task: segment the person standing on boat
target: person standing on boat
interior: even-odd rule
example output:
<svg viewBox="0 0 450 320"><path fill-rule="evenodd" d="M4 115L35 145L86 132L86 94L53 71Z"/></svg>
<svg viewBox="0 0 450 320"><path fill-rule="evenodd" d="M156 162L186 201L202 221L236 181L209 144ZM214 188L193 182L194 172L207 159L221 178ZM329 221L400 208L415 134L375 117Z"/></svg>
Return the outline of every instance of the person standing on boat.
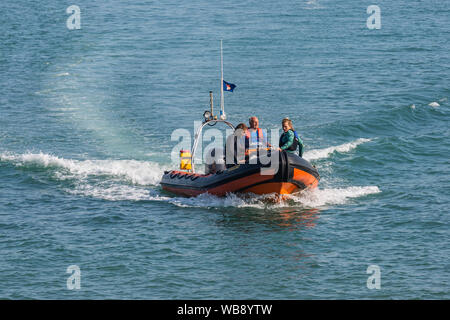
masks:
<svg viewBox="0 0 450 320"><path fill-rule="evenodd" d="M279 151L283 150L290 153L295 153L299 146L299 155L302 156L303 154L303 142L294 129L293 124L291 120L287 118L282 120L282 125L283 133L280 138L279 143Z"/></svg>
<svg viewBox="0 0 450 320"><path fill-rule="evenodd" d="M246 152L249 147L249 140L247 136L248 131L248 127L243 123L241 123L236 126L234 133L230 135L227 139L225 148L226 160L226 164L231 166L236 164L245 162L246 156Z"/></svg>

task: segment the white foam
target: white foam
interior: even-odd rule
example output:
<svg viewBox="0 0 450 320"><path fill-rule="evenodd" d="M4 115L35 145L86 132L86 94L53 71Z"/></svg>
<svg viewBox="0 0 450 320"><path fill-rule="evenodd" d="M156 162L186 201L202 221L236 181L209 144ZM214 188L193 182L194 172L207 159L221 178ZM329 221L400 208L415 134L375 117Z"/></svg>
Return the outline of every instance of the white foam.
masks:
<svg viewBox="0 0 450 320"><path fill-rule="evenodd" d="M372 194L376 194L381 192L377 186L364 186L341 188L331 188L310 190L291 195L285 195L283 200L279 201L275 195L244 195L228 194L224 197L219 197L205 193L195 197L174 197L161 195L157 190L149 190L145 188L137 186L130 186L118 184L109 184L108 183L95 185L81 184L73 189L66 189L65 191L71 194L80 195L110 201L157 201L166 202L179 207L202 208L224 208L228 207L241 208L274 209L289 207L312 208L322 208L334 205L339 205L346 204L352 199Z"/></svg>
<svg viewBox="0 0 450 320"><path fill-rule="evenodd" d="M244 195L229 194L224 197L218 197L208 194L204 194L191 198L171 198L165 197L161 198L155 197L150 197L149 200L157 200L169 202L180 207L204 207L208 208L215 207L229 207L246 208L273 209L287 207L305 207L318 208L332 205L345 204L351 199L382 192L377 186L351 186L353 187L340 188L314 189L291 195L286 195L284 200L277 202L275 195Z"/></svg>
<svg viewBox="0 0 450 320"><path fill-rule="evenodd" d="M320 9L325 8L317 2L319 1L317 0L308 0L306 3L306 4L305 8L308 9Z"/></svg>
<svg viewBox="0 0 450 320"><path fill-rule="evenodd" d="M347 203L351 199L381 192L377 186L354 186L343 188L331 188L307 190L297 194L289 195L283 201L277 201L276 195L244 195L228 194L224 197L219 197L208 194L203 194L191 198L167 196L160 193L159 189L150 188L146 187L158 185L163 174L164 169L157 164L151 162L131 160L78 160L66 159L43 153L28 153L19 155L8 153L0 153L0 160L11 162L17 166L37 166L45 168L54 168L56 177L61 180L70 179L75 179L75 186L63 190L71 194L78 195L111 201L162 201L181 207L214 208L234 207L241 208L274 209L286 207L309 207L316 208ZM102 179L86 179L90 177L98 177ZM135 184L130 186L129 182Z"/></svg>
<svg viewBox="0 0 450 320"><path fill-rule="evenodd" d="M83 183L78 185L73 189L65 189L65 191L71 194L78 195L111 201L132 201L151 200L148 189L124 185L122 184L109 184L92 185Z"/></svg>
<svg viewBox="0 0 450 320"><path fill-rule="evenodd" d="M235 207L240 208L247 207L260 208L264 208L265 204L263 201L264 199L263 197L254 195L254 196L243 197L242 195L237 195L232 193L228 194L224 197L219 197L205 193L195 197L188 198L180 197L167 199L163 199L177 206L182 207L201 207L206 208L229 207ZM157 197L151 200L159 200Z"/></svg>
<svg viewBox="0 0 450 320"><path fill-rule="evenodd" d="M202 194L196 197L187 198L181 197L164 197L157 195L148 197L147 200L162 201L168 202L180 207L193 207L214 208L229 207L244 208L273 209L287 207L305 207L318 208L332 205L345 204L351 199L382 192L377 186L354 186L345 188L336 188L316 189L304 191L293 195L284 195L285 199L280 201L275 195L244 195L228 194L224 197L219 197L208 194Z"/></svg>
<svg viewBox="0 0 450 320"><path fill-rule="evenodd" d="M334 205L343 204L347 203L350 199L364 196L372 194L380 193L382 191L376 186L352 186L345 188L329 188L321 189L319 188L305 191L297 195L291 195L290 198L296 202L308 207L320 207L330 205Z"/></svg>
<svg viewBox="0 0 450 320"><path fill-rule="evenodd" d="M428 104L430 107L439 107L440 105L440 104L436 102L432 102Z"/></svg>
<svg viewBox="0 0 450 320"><path fill-rule="evenodd" d="M326 158L331 154L335 152L338 152L343 153L348 152L356 148L359 145L372 140L370 139L360 138L355 141L336 146L332 146L327 148L307 151L305 152L303 157L308 160L315 160L319 159Z"/></svg>
<svg viewBox="0 0 450 320"><path fill-rule="evenodd" d="M74 178L83 179L92 176L112 176L120 180L125 180L138 185L158 185L165 169L155 163L145 161L129 160L78 160L66 159L40 152L42 153L28 153L19 155L4 153L0 154L0 160L5 161L10 161L14 163L18 166L37 165L45 168L52 167L64 170L59 170L55 173L56 177L62 180Z"/></svg>

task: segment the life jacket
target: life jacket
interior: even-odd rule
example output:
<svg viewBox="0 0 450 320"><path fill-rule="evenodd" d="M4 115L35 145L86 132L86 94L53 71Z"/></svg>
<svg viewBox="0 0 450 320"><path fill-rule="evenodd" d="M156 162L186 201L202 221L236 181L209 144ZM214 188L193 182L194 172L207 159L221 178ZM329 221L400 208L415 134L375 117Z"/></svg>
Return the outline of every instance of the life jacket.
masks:
<svg viewBox="0 0 450 320"><path fill-rule="evenodd" d="M292 144L289 148L286 148L286 150L292 151L296 151L298 147L299 149L299 156L303 156L303 152L304 146L302 141L295 130L289 129L293 131L294 135L294 140ZM282 138L285 134L284 132L280 138L279 143L280 147L282 144Z"/></svg>
<svg viewBox="0 0 450 320"><path fill-rule="evenodd" d="M249 140L249 148L252 149L263 148L267 146L267 138L265 134L261 128L257 128L257 130L252 129L248 129L246 135L246 136Z"/></svg>
<svg viewBox="0 0 450 320"><path fill-rule="evenodd" d="M253 129L248 129L246 135L246 141L248 141L248 150L246 146L246 150L245 154L246 158L246 163L248 163L249 159L250 156L256 154L256 156L259 162L260 153L260 149L268 149L267 146L268 146L267 137L265 133L261 128L257 128L257 130Z"/></svg>

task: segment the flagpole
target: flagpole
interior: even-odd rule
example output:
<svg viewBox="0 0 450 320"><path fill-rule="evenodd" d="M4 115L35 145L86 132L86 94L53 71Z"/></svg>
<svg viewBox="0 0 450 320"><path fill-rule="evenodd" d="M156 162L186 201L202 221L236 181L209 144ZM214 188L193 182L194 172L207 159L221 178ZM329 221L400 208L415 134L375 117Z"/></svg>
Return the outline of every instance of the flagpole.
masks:
<svg viewBox="0 0 450 320"><path fill-rule="evenodd" d="M221 99L221 106L220 104L221 109L220 114L220 118L224 120L226 117L224 110L224 103L223 84L223 55L222 44L222 40L220 40L220 48L221 66L221 81L220 85Z"/></svg>

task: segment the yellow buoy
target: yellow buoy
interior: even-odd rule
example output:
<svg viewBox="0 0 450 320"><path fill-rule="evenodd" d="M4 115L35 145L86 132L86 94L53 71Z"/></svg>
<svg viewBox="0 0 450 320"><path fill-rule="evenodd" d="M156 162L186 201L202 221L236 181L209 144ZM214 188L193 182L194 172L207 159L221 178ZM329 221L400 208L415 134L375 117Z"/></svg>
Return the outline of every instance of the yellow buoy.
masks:
<svg viewBox="0 0 450 320"><path fill-rule="evenodd" d="M180 169L183 170L190 170L192 169L191 160L191 152L187 150L180 150Z"/></svg>

